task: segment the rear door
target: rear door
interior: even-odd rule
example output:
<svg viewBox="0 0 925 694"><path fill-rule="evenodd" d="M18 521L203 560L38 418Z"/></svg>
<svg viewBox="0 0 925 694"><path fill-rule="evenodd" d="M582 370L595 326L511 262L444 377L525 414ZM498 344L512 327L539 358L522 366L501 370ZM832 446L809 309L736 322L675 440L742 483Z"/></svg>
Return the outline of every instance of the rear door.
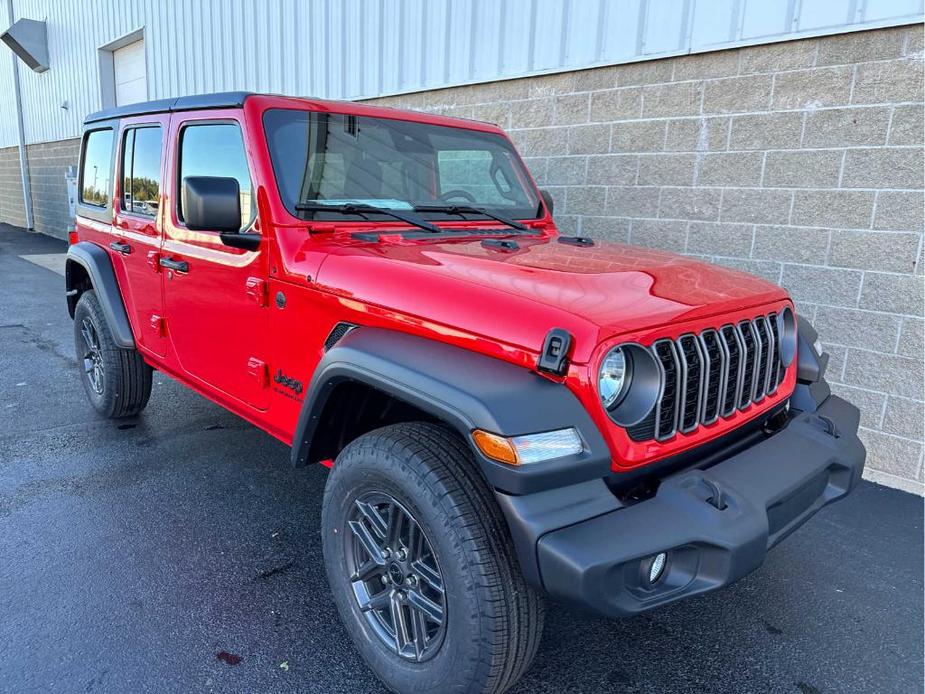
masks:
<svg viewBox="0 0 925 694"><path fill-rule="evenodd" d="M242 215L241 229L256 233L259 226L248 159L244 144L240 112L219 111L176 114L171 119L170 172L170 195L164 211L165 240L161 252L161 272L165 295L168 335L180 369L195 380L217 391L216 395L230 397L259 410L268 408L270 389L266 362L268 349L267 264L265 242L257 252L231 248L222 244L218 232L189 230L184 223L181 195L182 179L189 176L234 177L239 183Z"/></svg>
<svg viewBox="0 0 925 694"><path fill-rule="evenodd" d="M140 348L161 356L165 355L167 344L164 321L164 300L158 261L162 235L162 194L164 175L164 143L169 123L167 116L131 120L123 123L117 162L118 180L111 240L109 245L114 267L120 282L131 322L135 325L136 341Z"/></svg>

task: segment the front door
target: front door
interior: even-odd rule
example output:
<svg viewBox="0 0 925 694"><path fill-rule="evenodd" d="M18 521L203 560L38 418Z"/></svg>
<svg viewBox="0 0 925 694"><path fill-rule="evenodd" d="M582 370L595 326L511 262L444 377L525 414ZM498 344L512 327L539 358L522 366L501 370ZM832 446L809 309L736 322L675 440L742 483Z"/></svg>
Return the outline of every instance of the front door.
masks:
<svg viewBox="0 0 925 694"><path fill-rule="evenodd" d="M114 268L118 276L136 335L136 342L140 349L161 356L165 355L167 342L164 331L164 308L161 279L158 264L161 239L161 201L164 141L169 123L166 115L128 121L123 125L118 152L118 173L111 239L109 246Z"/></svg>
<svg viewBox="0 0 925 694"><path fill-rule="evenodd" d="M165 237L160 259L161 275L165 294L168 338L173 348L176 368L217 395L239 401L253 408L264 410L269 406L269 376L266 364L268 312L266 297L267 264L265 243L257 252L223 246L217 232L189 230L184 224L181 191L183 178L190 176L234 177L238 181L241 194L242 230L255 231L256 211L251 177L238 116L229 117L229 111L175 115L171 121L171 194L164 210Z"/></svg>

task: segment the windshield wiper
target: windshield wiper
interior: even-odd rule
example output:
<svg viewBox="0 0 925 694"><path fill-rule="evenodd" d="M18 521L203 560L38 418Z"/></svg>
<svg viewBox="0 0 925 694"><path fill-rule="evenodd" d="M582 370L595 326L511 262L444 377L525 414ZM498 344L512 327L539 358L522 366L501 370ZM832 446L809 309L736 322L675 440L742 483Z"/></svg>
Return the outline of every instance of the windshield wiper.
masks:
<svg viewBox="0 0 925 694"><path fill-rule="evenodd" d="M483 208L465 205L419 205L412 208L417 212L439 212L463 216L467 214L479 214L487 217L520 231L527 231L528 227L519 222L489 211Z"/></svg>
<svg viewBox="0 0 925 694"><path fill-rule="evenodd" d="M368 214L378 214L389 216L432 233L441 233L441 228L410 213L394 209L363 204L352 203L328 205L320 203L300 203L295 206L296 211L315 212L334 212L361 216L365 219Z"/></svg>

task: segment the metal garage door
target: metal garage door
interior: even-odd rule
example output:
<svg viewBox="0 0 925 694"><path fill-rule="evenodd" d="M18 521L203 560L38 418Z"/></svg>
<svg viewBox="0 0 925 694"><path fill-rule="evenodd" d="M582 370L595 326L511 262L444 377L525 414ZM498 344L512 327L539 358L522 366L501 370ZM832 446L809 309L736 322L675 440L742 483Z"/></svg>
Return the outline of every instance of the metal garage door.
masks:
<svg viewBox="0 0 925 694"><path fill-rule="evenodd" d="M147 100L146 76L144 46L144 41L140 40L113 51L113 62L116 105L130 104Z"/></svg>

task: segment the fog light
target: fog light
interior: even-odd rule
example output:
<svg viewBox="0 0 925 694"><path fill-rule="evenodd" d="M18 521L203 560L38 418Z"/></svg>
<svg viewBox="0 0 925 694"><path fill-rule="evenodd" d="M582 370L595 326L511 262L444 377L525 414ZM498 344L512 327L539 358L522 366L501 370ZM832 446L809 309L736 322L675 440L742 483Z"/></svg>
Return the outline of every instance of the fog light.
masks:
<svg viewBox="0 0 925 694"><path fill-rule="evenodd" d="M648 576L649 583L652 584L656 583L663 574L667 560L667 555L665 552L661 552L652 559L649 567Z"/></svg>

